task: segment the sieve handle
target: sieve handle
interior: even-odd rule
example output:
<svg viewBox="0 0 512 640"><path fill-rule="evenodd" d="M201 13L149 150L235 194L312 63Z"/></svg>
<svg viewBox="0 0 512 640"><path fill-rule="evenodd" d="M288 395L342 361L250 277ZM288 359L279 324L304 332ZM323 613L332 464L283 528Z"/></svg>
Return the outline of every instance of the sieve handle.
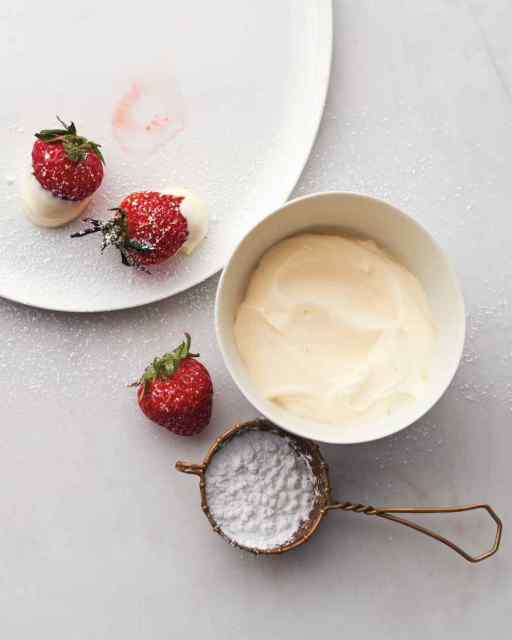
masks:
<svg viewBox="0 0 512 640"><path fill-rule="evenodd" d="M187 474L191 474L199 476L202 476L205 467L201 464L195 464L191 462L187 461L178 460L175 464L176 470Z"/></svg>
<svg viewBox="0 0 512 640"><path fill-rule="evenodd" d="M460 506L444 507L374 507L346 501L348 502L333 503L326 506L324 511L339 509L372 516L377 516L403 525L426 535L448 546L466 560L472 563L476 563L488 558L496 553L500 544L502 533L502 522L494 510L487 504L473 504ZM496 533L494 543L490 549L477 556L472 556L450 540L433 531L407 519L399 517L393 514L434 514L461 513L481 509L486 511L496 524Z"/></svg>

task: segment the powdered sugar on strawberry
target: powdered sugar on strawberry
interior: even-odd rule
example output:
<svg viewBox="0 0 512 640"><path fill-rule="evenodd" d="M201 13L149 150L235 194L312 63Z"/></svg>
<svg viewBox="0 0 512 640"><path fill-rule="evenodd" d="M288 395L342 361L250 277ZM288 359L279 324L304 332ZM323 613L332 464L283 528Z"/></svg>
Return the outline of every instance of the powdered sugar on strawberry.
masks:
<svg viewBox="0 0 512 640"><path fill-rule="evenodd" d="M110 220L105 221L86 219L90 226L83 231L73 234L72 237L82 237L91 233L101 232L103 236L102 251L109 246L115 246L120 252L123 264L145 271L147 266L158 264L172 257L181 249L189 255L206 234L207 226L206 206L189 191L176 189L179 194L153 191L135 192L123 199L119 206L113 209L116 213ZM185 217L184 212L188 214L190 218Z"/></svg>
<svg viewBox="0 0 512 640"><path fill-rule="evenodd" d="M186 334L186 339L175 350L155 359L146 369L138 385L137 396L140 408L149 419L179 435L192 435L202 430L210 421L212 408L213 386L210 376L205 366L196 359L200 356L190 352L191 338Z"/></svg>
<svg viewBox="0 0 512 640"><path fill-rule="evenodd" d="M186 241L189 235L187 222L180 209L180 204L183 198L156 192L141 192L132 194L123 200L120 205L120 210L126 213L127 230L129 238L152 247L151 250L141 252L134 249L129 250L129 255L143 265L157 264L176 254Z"/></svg>
<svg viewBox="0 0 512 640"><path fill-rule="evenodd" d="M82 200L92 195L99 187L103 178L103 167L100 159L91 151L85 151L83 159L76 161L71 160L67 154L62 144L45 142L38 139L33 145L32 156L32 164L34 176L43 188L59 198L75 201Z"/></svg>
<svg viewBox="0 0 512 640"><path fill-rule="evenodd" d="M98 144L78 134L74 122L68 125L59 119L62 128L52 129L45 129L35 134L37 139L32 147L32 170L25 181L23 195L27 208L26 213L28 218L37 225L53 227L62 225L78 217L88 204L92 196L100 186L103 178L103 157Z"/></svg>

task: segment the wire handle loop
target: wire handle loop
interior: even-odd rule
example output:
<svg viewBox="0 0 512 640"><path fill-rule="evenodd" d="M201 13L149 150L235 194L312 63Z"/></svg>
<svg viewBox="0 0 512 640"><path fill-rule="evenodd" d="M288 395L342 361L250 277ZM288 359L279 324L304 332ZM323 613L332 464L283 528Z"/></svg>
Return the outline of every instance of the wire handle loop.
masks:
<svg viewBox="0 0 512 640"><path fill-rule="evenodd" d="M489 504L473 504L449 507L375 507L346 501L333 503L325 506L325 511L340 509L340 510L380 517L400 524L424 534L446 545L469 562L477 563L490 557L496 553L500 545L503 526L501 520ZM477 556L469 554L452 541L433 531L407 519L399 517L393 514L433 514L460 513L480 509L484 509L494 521L497 527L494 543L490 549Z"/></svg>

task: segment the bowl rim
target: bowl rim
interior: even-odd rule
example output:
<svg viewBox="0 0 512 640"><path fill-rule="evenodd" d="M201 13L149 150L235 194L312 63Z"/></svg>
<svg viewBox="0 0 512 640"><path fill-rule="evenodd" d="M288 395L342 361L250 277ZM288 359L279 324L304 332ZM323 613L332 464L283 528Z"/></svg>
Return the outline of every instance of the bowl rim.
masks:
<svg viewBox="0 0 512 640"><path fill-rule="evenodd" d="M395 434L407 428L420 419L436 405L450 386L459 367L463 352L467 330L465 304L461 285L449 255L425 227L413 217L391 203L377 197L360 192L330 190L310 193L287 201L283 205L267 214L245 233L231 250L229 257L222 271L217 287L215 299L214 322L217 342L225 365L233 381L241 393L260 414L286 431L297 436L329 444L347 445L374 442ZM444 259L446 271L456 294L461 317L461 337L459 346L455 354L454 365L445 383L433 397L432 401L428 403L410 420L406 420L404 424L397 420L398 426L376 437L344 437L342 424L337 431L327 433L325 437L314 437L275 415L260 403L260 398L243 384L236 373L225 348L220 318L221 299L223 294L224 285L233 261L242 245L250 235L284 210L288 209L303 201L334 197L346 197L369 201L393 210L393 213L409 222L428 238ZM311 423L321 426L321 423L311 419ZM335 429L337 425L328 425Z"/></svg>

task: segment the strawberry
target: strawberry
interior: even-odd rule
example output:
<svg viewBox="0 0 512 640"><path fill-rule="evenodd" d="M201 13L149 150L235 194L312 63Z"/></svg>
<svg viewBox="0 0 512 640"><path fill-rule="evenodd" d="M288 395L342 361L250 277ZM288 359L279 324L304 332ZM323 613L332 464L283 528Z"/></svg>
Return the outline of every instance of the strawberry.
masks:
<svg viewBox="0 0 512 640"><path fill-rule="evenodd" d="M123 200L118 207L110 210L117 212L111 220L103 221L88 218L83 221L92 225L81 232L74 233L71 237L81 237L91 233L101 232L103 236L101 251L111 245L119 249L123 264L146 271L144 265L158 264L174 255L186 241L189 233L187 220L181 212L180 207L183 197L150 191L132 193Z"/></svg>
<svg viewBox="0 0 512 640"><path fill-rule="evenodd" d="M64 128L60 129L45 129L34 135L39 139L33 144L32 155L33 174L43 188L59 198L76 201L82 200L93 194L99 187L103 178L103 168L104 160L98 144L78 135L74 122L69 125L57 118Z"/></svg>
<svg viewBox="0 0 512 640"><path fill-rule="evenodd" d="M206 368L196 359L199 355L190 352L191 338L186 332L186 339L175 350L155 359L145 370L141 379L133 385L138 386L137 395L139 406L148 418L178 435L194 435L207 426L211 418L213 389L211 378Z"/></svg>

